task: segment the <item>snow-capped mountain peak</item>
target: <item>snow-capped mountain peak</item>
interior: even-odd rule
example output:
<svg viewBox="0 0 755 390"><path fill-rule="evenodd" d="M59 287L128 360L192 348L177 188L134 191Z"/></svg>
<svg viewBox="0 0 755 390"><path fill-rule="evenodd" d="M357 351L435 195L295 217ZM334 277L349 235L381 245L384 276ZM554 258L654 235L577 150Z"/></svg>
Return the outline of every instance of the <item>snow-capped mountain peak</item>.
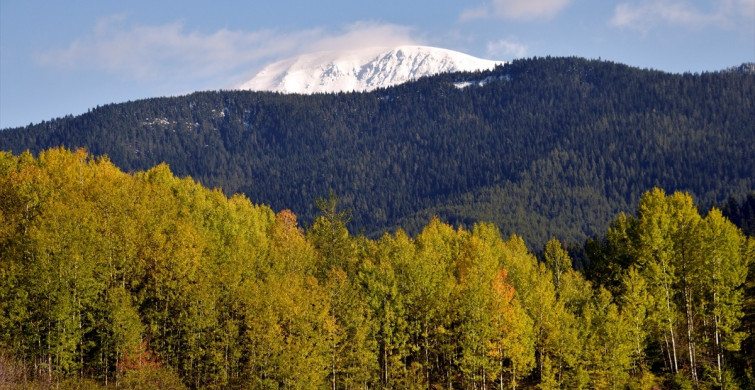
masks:
<svg viewBox="0 0 755 390"><path fill-rule="evenodd" d="M375 47L349 51L332 51L307 54L270 64L248 81L240 85L237 89L308 94L326 92L353 91L368 91L378 88L392 86L425 76L441 73L460 71L471 71L491 69L504 62L481 59L462 53L445 49L423 46L400 46L395 48Z"/></svg>

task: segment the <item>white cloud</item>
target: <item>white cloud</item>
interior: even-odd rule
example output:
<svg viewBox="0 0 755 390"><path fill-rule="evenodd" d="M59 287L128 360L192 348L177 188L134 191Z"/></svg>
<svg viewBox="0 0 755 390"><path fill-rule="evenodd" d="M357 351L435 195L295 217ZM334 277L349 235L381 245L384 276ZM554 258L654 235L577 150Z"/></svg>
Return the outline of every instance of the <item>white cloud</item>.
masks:
<svg viewBox="0 0 755 390"><path fill-rule="evenodd" d="M752 33L755 26L755 0L719 0L717 3L717 12L724 27L731 28L750 26L745 31Z"/></svg>
<svg viewBox="0 0 755 390"><path fill-rule="evenodd" d="M412 32L411 28L403 26L390 24L381 24L374 22L357 22L346 27L344 32L340 34L323 36L311 45L312 49L324 51L327 50L335 50L352 49L375 46L384 46L389 47L408 44L420 44L420 40L412 36Z"/></svg>
<svg viewBox="0 0 755 390"><path fill-rule="evenodd" d="M528 50L527 46L518 43L505 40L497 40L499 41L491 42L493 41L487 43L487 56L490 58L502 58L513 59L525 57Z"/></svg>
<svg viewBox="0 0 755 390"><path fill-rule="evenodd" d="M251 70L271 61L309 51L345 49L368 45L386 45L417 43L408 27L371 22L357 22L340 31L327 31L321 28L288 32L280 32L271 30L243 31L223 29L207 33L196 31L188 31L182 22L175 22L163 25L129 25L123 15L117 15L102 19L95 25L90 35L76 40L67 47L48 51L37 55L38 62L44 65L76 70L98 70L119 75L127 79L148 82L167 79L181 81L214 78Z"/></svg>
<svg viewBox="0 0 755 390"><path fill-rule="evenodd" d="M755 0L720 0L716 2L711 10L704 11L685 1L646 1L639 4L622 3L616 6L613 16L609 23L616 27L631 29L646 32L659 25L665 24L693 28L717 27L722 28L735 28L743 22L750 25L755 16Z"/></svg>
<svg viewBox="0 0 755 390"><path fill-rule="evenodd" d="M573 0L491 0L491 2L480 7L463 10L459 20L466 21L477 19L494 18L521 20L550 19L555 16L570 4Z"/></svg>

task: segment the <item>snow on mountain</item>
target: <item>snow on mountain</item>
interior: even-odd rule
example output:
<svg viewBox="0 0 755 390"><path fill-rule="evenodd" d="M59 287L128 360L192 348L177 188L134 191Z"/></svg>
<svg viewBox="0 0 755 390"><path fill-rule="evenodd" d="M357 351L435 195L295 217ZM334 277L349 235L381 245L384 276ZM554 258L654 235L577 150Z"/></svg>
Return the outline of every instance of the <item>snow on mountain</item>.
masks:
<svg viewBox="0 0 755 390"><path fill-rule="evenodd" d="M395 48L373 47L350 51L332 51L307 54L270 64L251 79L238 87L237 89L308 94L326 92L353 91L369 91L377 88L395 85L425 76L448 72L486 70L504 62L477 58L463 53L439 48L423 46L400 46Z"/></svg>

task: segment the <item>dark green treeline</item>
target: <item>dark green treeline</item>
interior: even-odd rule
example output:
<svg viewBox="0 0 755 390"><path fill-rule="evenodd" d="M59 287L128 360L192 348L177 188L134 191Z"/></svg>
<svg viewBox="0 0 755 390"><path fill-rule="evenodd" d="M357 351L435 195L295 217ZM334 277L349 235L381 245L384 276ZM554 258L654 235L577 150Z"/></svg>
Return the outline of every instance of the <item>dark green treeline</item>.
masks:
<svg viewBox="0 0 755 390"><path fill-rule="evenodd" d="M654 187L693 193L702 206L722 202L729 196L742 197L755 189L755 74L735 72L671 74L597 60L551 57L518 60L489 72L444 74L368 93L303 95L239 91L198 92L186 96L148 99L98 107L85 114L56 119L25 127L0 131L0 150L37 153L53 147L84 148L94 155L108 155L114 164L127 172L144 171L165 161L178 176L190 176L211 188L220 187L229 195L242 192L253 202L293 211L305 225L311 225L317 213L313 200L335 190L344 207L354 210L348 228L374 238L399 228L415 236L433 216L470 229L477 222L493 222L505 236L514 233L524 238L531 249L540 248L553 236L575 244L603 231L618 212L634 209L643 192ZM471 86L459 90L456 82L472 82Z"/></svg>
<svg viewBox="0 0 755 390"><path fill-rule="evenodd" d="M755 253L755 245L716 209L701 217L689 195L654 190L644 194L635 215L619 215L603 239L587 245L592 260L589 279L573 269L571 258L556 239L546 243L542 262L530 253L520 237L503 238L492 224L477 223L471 230L455 229L433 218L415 238L399 232L373 240L348 234L348 216L332 198L319 201L320 217L304 232L293 213L255 205L243 196L226 197L222 192L208 190L191 179L177 179L164 164L130 176L105 159L55 148L35 156L0 153L0 354L0 387L115 388L384 389L589 388L730 388L752 385L752 357L739 349L751 340L752 286L744 283Z"/></svg>

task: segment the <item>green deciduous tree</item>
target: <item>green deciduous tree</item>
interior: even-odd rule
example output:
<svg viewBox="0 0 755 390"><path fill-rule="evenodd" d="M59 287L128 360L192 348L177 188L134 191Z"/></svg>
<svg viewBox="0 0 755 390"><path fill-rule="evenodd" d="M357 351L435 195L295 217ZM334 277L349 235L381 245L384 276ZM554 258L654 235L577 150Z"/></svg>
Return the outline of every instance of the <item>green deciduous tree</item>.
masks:
<svg viewBox="0 0 755 390"><path fill-rule="evenodd" d="M700 278L704 286L706 306L700 311L711 319L708 322L712 332L711 349L719 384L723 381L723 369L725 362L725 352L739 350L740 344L746 335L739 330L739 322L742 316L743 299L741 286L745 283L748 263L752 262L752 253L747 251L746 240L740 231L730 222L724 218L718 209L713 209L705 219L702 229L703 251L704 262L700 268Z"/></svg>

